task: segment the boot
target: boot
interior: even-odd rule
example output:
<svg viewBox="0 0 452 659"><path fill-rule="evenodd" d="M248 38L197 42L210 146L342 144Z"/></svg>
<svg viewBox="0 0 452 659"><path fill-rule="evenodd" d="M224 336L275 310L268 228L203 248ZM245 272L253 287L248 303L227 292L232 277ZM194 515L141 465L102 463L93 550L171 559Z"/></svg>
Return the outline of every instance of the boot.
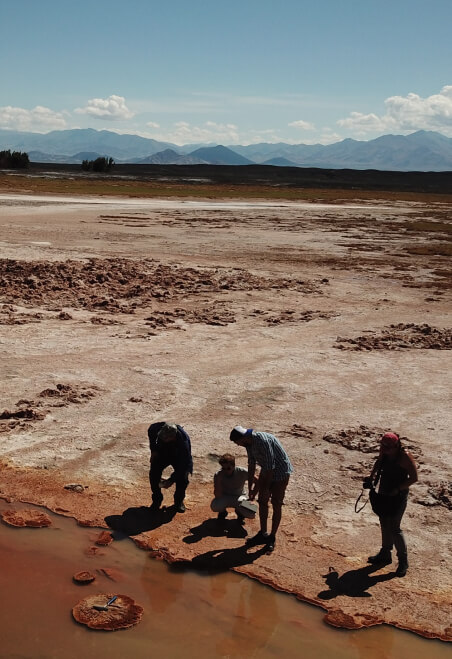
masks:
<svg viewBox="0 0 452 659"><path fill-rule="evenodd" d="M374 565L379 565L384 566L389 564L392 562L391 551L392 550L381 548L379 552L375 555L368 557L368 562Z"/></svg>
<svg viewBox="0 0 452 659"><path fill-rule="evenodd" d="M404 577L405 576L407 572L408 566L407 554L405 553L398 556L398 566L396 572L396 576L400 577Z"/></svg>

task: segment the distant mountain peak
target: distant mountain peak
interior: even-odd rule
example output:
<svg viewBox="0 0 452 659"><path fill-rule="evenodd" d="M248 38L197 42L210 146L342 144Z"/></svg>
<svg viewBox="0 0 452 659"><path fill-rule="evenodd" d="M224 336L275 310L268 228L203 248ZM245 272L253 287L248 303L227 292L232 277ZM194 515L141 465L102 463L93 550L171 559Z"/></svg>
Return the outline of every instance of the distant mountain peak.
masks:
<svg viewBox="0 0 452 659"><path fill-rule="evenodd" d="M84 129L54 130L46 134L0 129L0 151L9 149L28 152L31 160L37 162L48 162L73 163L80 162L88 154L99 154L114 158L117 163L194 164L242 165L259 164L337 169L370 169L400 171L452 171L452 139L434 131L419 130L408 135L384 135L368 141L360 141L349 138L327 145L288 144L282 143L272 144L266 143L243 145L190 145L179 146L130 134L122 134L106 130Z"/></svg>

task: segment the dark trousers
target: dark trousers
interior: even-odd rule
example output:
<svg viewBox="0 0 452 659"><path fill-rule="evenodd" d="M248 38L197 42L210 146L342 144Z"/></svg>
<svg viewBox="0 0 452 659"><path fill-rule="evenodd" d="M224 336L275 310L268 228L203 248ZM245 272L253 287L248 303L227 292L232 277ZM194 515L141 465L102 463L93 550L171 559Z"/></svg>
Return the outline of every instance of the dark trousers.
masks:
<svg viewBox="0 0 452 659"><path fill-rule="evenodd" d="M399 557L407 554L407 547L403 533L400 527L401 521L407 505L407 498L405 497L397 508L393 511L391 515L379 516L382 540L382 548L391 551L394 545Z"/></svg>
<svg viewBox="0 0 452 659"><path fill-rule="evenodd" d="M152 502L158 505L162 504L163 498L160 486L160 482L164 469L170 465L174 467L171 462L160 460L153 460L149 472L149 478L152 494ZM185 473L174 480L175 486L174 499L174 503L178 505L183 502L188 484L188 473Z"/></svg>

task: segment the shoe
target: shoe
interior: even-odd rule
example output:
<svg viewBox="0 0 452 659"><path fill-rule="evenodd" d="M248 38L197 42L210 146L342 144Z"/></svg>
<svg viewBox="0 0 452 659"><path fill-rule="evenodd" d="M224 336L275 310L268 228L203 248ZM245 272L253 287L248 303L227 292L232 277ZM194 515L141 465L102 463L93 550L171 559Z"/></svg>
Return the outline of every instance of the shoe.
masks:
<svg viewBox="0 0 452 659"><path fill-rule="evenodd" d="M269 537L269 534L265 532L259 531L256 535L249 538L245 541L246 546L266 545Z"/></svg>
<svg viewBox="0 0 452 659"><path fill-rule="evenodd" d="M228 512L227 511L223 511L218 513L217 519L221 521L225 520L228 514Z"/></svg>
<svg viewBox="0 0 452 659"><path fill-rule="evenodd" d="M183 502L179 502L181 503L175 503L175 506L176 512L180 513L184 513L186 510L186 508Z"/></svg>
<svg viewBox="0 0 452 659"><path fill-rule="evenodd" d="M389 564L392 562L391 551L384 549L380 549L380 551L375 555L368 557L368 562L374 565L379 565L384 566Z"/></svg>
<svg viewBox="0 0 452 659"><path fill-rule="evenodd" d="M245 524L245 520L244 516L238 513L237 514L237 520L240 525L244 525Z"/></svg>
<svg viewBox="0 0 452 659"><path fill-rule="evenodd" d="M271 534L269 534L267 538L267 541L265 545L266 552L269 553L273 552L275 548L275 535Z"/></svg>
<svg viewBox="0 0 452 659"><path fill-rule="evenodd" d="M162 503L153 502L149 508L150 511L152 512L156 512L160 510L161 504Z"/></svg>
<svg viewBox="0 0 452 659"><path fill-rule="evenodd" d="M407 556L405 555L403 556L399 556L399 561L398 566L396 570L396 576L399 577L404 577L406 574L408 569L408 565Z"/></svg>

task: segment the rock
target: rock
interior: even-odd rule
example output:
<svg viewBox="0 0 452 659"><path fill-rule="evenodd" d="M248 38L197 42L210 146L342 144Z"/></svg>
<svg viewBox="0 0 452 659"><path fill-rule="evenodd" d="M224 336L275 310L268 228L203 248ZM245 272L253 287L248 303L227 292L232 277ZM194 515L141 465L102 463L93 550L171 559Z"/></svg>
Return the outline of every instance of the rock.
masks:
<svg viewBox="0 0 452 659"><path fill-rule="evenodd" d="M113 539L111 532L107 531L102 531L99 535L95 542L96 545L102 546L106 546L112 543Z"/></svg>
<svg viewBox="0 0 452 659"><path fill-rule="evenodd" d="M66 484L65 486L64 484L64 489L76 492L83 492L85 488L84 487L83 485L79 484Z"/></svg>
<svg viewBox="0 0 452 659"><path fill-rule="evenodd" d="M89 596L79 602L72 610L72 615L76 621L87 626L92 629L112 631L131 627L137 624L141 619L144 608L139 605L131 598L125 595L116 595L117 599L105 610L99 610L93 607L102 607L107 605L107 602L116 594L101 594L103 593Z"/></svg>
<svg viewBox="0 0 452 659"><path fill-rule="evenodd" d="M81 584L87 584L92 583L95 579L96 577L91 572L87 571L82 571L73 575L73 578L74 582Z"/></svg>
<svg viewBox="0 0 452 659"><path fill-rule="evenodd" d="M37 510L31 509L27 509L23 510L13 510L2 512L2 521L11 526L22 528L22 527L39 528L49 527L52 523L51 519L47 514Z"/></svg>

